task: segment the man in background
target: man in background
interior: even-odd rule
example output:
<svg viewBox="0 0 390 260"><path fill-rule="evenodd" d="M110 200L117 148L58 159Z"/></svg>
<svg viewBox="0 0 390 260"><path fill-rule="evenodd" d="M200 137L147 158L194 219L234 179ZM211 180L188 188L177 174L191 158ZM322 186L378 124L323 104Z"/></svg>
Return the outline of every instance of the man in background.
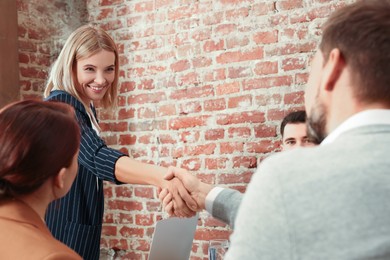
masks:
<svg viewBox="0 0 390 260"><path fill-rule="evenodd" d="M303 109L298 111L292 112L285 116L280 126L280 131L282 138L281 150L284 151L299 147L310 147L318 144L318 142L312 138L309 138L307 133L306 118L306 113Z"/></svg>

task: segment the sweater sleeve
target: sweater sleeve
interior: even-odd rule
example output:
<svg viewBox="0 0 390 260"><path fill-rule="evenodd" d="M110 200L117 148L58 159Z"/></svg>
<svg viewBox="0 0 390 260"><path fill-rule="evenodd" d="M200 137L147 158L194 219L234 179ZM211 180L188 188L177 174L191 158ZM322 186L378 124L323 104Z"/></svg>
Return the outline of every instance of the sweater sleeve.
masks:
<svg viewBox="0 0 390 260"><path fill-rule="evenodd" d="M225 188L217 195L213 203L212 212L212 216L230 225L230 227L234 228L234 224L238 210L242 200L243 194L236 190Z"/></svg>

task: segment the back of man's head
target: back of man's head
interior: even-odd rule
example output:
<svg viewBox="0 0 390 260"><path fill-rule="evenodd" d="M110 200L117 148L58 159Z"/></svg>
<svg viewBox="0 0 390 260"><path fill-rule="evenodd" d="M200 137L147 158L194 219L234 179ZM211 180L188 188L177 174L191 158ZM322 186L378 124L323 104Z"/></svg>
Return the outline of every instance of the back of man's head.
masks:
<svg viewBox="0 0 390 260"><path fill-rule="evenodd" d="M330 51L335 48L339 49L345 61L351 70L355 98L360 101L365 103L380 102L390 105L390 4L390 0L359 0L355 3L339 9L332 14L324 25L323 30L323 36L319 47L324 56L324 60L327 61Z"/></svg>

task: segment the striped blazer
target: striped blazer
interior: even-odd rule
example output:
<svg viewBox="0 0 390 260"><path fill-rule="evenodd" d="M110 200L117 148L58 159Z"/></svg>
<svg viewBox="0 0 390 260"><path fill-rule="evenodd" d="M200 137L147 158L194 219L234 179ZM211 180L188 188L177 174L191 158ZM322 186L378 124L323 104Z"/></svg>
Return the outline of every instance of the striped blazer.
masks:
<svg viewBox="0 0 390 260"><path fill-rule="evenodd" d="M78 158L79 169L75 180L68 194L64 197L50 204L46 216L46 222L54 237L61 241L81 255L85 260L94 260L99 259L100 247L100 243L104 205L103 180L110 181L119 184L120 182L115 179L114 171L116 162L120 157L126 155L118 151L107 147L105 143L98 135L92 127L91 121L82 103L73 96L64 91L57 90L52 92L46 100L63 102L71 105L74 107L76 115L81 131L81 139L80 150Z"/></svg>

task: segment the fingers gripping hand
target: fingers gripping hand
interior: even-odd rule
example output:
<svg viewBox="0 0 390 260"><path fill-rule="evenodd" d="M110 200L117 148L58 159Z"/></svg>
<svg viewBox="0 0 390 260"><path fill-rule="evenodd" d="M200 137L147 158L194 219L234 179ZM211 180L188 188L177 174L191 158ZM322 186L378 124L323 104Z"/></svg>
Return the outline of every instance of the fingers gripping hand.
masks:
<svg viewBox="0 0 390 260"><path fill-rule="evenodd" d="M188 192L184 187L180 180L176 178L175 178L168 182L172 185L170 191L173 201L173 214L180 217L190 217L195 215L195 210L191 210L193 209L191 208L196 209L196 203L193 199L188 193Z"/></svg>
<svg viewBox="0 0 390 260"><path fill-rule="evenodd" d="M170 216L174 216L173 207L172 195L173 194L169 193L168 188L167 190L166 188L159 191L159 199L161 202L166 213L167 212Z"/></svg>

